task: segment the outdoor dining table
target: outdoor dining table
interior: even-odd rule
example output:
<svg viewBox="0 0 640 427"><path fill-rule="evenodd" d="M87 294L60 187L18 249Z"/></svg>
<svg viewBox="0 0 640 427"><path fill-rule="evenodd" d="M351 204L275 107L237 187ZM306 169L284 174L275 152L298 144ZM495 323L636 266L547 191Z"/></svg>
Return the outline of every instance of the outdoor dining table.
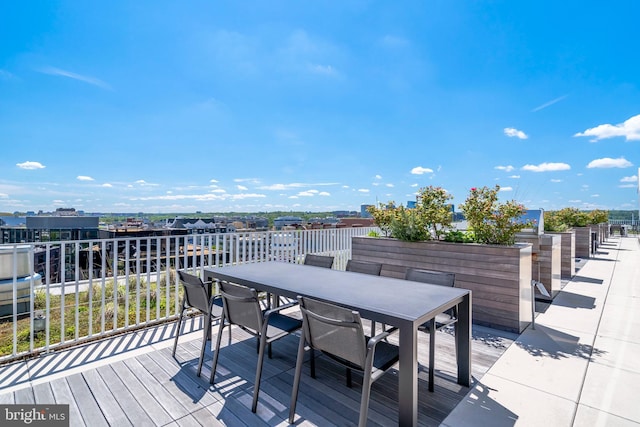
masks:
<svg viewBox="0 0 640 427"><path fill-rule="evenodd" d="M399 363L398 374L399 426L417 426L418 402L418 383L417 332L420 325L452 307L458 306L458 320L455 327L455 336L457 348L457 380L459 384L469 387L471 383L471 290L439 286L381 276L376 276L297 264L271 261L221 267L210 267L203 269L206 280L219 280L228 281L289 298L295 298L299 295L319 299L356 310L365 318L398 328L399 340Z"/></svg>

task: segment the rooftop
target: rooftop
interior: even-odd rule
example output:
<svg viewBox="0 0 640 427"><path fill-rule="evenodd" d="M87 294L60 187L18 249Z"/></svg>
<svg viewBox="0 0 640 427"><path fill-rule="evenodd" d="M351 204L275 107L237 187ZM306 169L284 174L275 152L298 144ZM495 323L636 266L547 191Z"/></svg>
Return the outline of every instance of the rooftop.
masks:
<svg viewBox="0 0 640 427"><path fill-rule="evenodd" d="M596 256L580 263L580 269L550 304L539 304L535 324L519 335L473 325L473 383L470 389L456 384L453 337L447 333L438 333L436 356L436 385L434 394L427 392L428 334L420 334L419 424L455 427L484 425L499 426L529 425L576 426L591 425L640 425L640 409L636 397L640 391L640 369L636 362L640 354L640 247L637 237L615 237L601 245ZM214 387L207 383L212 352L208 347L202 379L195 375L201 336L199 318L193 318L189 326L192 331L182 336L176 358L170 356L175 323L135 332L0 367L0 403L69 403L73 425L286 425L298 337L294 335L274 343L274 358L266 361L257 416L250 411L255 365L255 341L235 327L231 338L223 337L225 345L220 355L220 376ZM346 425L356 422L360 392L360 377L355 375L353 390L345 387L342 368L323 358L317 365L317 380L304 375L297 411L297 422L304 425ZM373 384L369 418L372 425L395 425L397 421L397 382L392 373Z"/></svg>

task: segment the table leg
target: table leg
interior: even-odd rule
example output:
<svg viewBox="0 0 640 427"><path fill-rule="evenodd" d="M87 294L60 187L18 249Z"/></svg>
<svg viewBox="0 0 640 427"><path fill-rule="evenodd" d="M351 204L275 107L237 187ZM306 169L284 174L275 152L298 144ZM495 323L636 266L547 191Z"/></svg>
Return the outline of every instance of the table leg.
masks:
<svg viewBox="0 0 640 427"><path fill-rule="evenodd" d="M399 327L399 396L399 426L413 426L417 425L418 388L418 370L417 347L417 329L411 324Z"/></svg>
<svg viewBox="0 0 640 427"><path fill-rule="evenodd" d="M471 300L471 294L469 293L458 306L458 320L455 325L455 335L457 350L458 383L465 386L470 387L471 383L471 333L472 323Z"/></svg>

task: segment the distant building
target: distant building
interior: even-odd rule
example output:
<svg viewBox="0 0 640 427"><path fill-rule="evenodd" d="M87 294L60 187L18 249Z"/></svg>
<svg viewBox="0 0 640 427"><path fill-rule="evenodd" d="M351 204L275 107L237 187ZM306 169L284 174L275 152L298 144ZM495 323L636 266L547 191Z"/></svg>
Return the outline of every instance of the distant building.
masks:
<svg viewBox="0 0 640 427"><path fill-rule="evenodd" d="M372 207L375 205L366 204L362 204L361 207L360 216L363 218L370 218L373 216L368 212L367 208Z"/></svg>
<svg viewBox="0 0 640 427"><path fill-rule="evenodd" d="M167 221L165 228L172 229L187 229L189 234L221 233L225 233L228 232L228 225L217 221L215 218L175 218L172 222Z"/></svg>
<svg viewBox="0 0 640 427"><path fill-rule="evenodd" d="M27 224L16 226L4 226L0 227L1 235L1 243L16 243L41 242L67 240L82 240L95 239L99 238L98 217L60 216L29 216L25 218Z"/></svg>
<svg viewBox="0 0 640 427"><path fill-rule="evenodd" d="M277 230L281 230L285 227L290 226L297 226L303 224L303 219L299 217L291 216L283 216L274 219L274 228Z"/></svg>

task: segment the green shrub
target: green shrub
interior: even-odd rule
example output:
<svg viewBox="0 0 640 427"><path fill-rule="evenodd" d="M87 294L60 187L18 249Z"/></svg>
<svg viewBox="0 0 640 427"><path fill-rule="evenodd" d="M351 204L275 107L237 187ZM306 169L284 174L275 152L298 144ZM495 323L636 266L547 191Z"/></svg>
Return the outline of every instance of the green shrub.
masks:
<svg viewBox="0 0 640 427"><path fill-rule="evenodd" d="M477 242L487 244L510 245L515 244L515 235L525 228L532 227L533 223L520 220L526 209L523 205L512 200L502 203L498 202L498 194L501 187L497 185L492 189L487 187L477 188L472 188L466 200L460 207L465 216Z"/></svg>

